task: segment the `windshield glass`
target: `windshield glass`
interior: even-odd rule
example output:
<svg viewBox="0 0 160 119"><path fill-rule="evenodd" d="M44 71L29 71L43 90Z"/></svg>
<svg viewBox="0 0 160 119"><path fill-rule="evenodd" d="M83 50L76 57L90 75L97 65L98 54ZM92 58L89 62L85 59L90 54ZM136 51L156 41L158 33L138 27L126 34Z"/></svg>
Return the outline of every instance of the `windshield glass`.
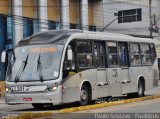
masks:
<svg viewBox="0 0 160 119"><path fill-rule="evenodd" d="M31 45L33 46L29 46L19 47L14 50L15 60L15 61L12 67L11 68L12 71L8 79L10 81L17 81L15 82L22 81L42 81L54 79L58 78L59 74L61 58L63 49L63 45Z"/></svg>

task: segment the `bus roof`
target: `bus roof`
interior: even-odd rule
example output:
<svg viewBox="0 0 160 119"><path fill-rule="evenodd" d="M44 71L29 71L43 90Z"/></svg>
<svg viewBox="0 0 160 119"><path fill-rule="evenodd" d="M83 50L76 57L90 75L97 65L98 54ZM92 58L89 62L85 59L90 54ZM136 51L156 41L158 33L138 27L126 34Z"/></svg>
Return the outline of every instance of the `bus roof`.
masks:
<svg viewBox="0 0 160 119"><path fill-rule="evenodd" d="M19 46L32 45L47 44L52 44L50 43L59 44L64 44L69 37L73 34L75 33L79 33L81 32L82 34L82 31L78 30L48 30L50 31L46 31L34 34L33 35L22 40L17 44L17 48Z"/></svg>
<svg viewBox="0 0 160 119"><path fill-rule="evenodd" d="M132 42L140 42L153 43L153 40L149 38L146 38L134 37L130 35L122 34L113 33L101 32L89 32L87 31L84 33L88 34L89 40L91 38L92 39L96 38L96 39L112 41L117 41Z"/></svg>
<svg viewBox="0 0 160 119"><path fill-rule="evenodd" d="M152 39L146 38L141 38L135 37L128 35L112 33L100 32L83 31L81 30L50 30L48 31L42 32L35 34L20 41L17 45L18 46L32 45L45 44L52 44L50 43L59 44L65 44L65 43L71 35L75 37L72 38L76 38L78 39L82 37L83 36L87 36L87 38L91 39L106 40L119 41L123 41L140 42L148 42L152 43L153 41Z"/></svg>

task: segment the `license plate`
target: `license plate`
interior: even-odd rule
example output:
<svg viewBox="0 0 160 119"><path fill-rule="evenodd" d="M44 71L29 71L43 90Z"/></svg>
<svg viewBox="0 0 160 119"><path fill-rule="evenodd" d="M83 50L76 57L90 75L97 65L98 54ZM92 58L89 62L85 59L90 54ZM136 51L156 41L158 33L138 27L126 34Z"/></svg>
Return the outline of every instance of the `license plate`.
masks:
<svg viewBox="0 0 160 119"><path fill-rule="evenodd" d="M32 98L23 98L23 101L32 101Z"/></svg>
<svg viewBox="0 0 160 119"><path fill-rule="evenodd" d="M17 87L11 87L12 92L23 92L27 91L27 87L21 86Z"/></svg>
<svg viewBox="0 0 160 119"><path fill-rule="evenodd" d="M47 88L47 86L14 86L16 87L11 87L11 91L14 93L19 92L32 92L45 91Z"/></svg>

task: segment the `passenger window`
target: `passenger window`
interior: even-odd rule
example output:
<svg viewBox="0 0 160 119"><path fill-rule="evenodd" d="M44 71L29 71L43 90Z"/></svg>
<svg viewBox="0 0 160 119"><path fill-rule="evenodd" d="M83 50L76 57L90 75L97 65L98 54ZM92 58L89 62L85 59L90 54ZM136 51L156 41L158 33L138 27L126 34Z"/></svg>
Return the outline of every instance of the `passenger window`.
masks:
<svg viewBox="0 0 160 119"><path fill-rule="evenodd" d="M79 68L86 68L94 66L93 65L93 52L92 48L93 44L92 46L92 41L78 41L77 44L77 59Z"/></svg>
<svg viewBox="0 0 160 119"><path fill-rule="evenodd" d="M141 50L141 54L142 64L145 65L151 65L152 64L152 60L151 49L149 44L141 44L140 46Z"/></svg>
<svg viewBox="0 0 160 119"><path fill-rule="evenodd" d="M95 62L95 66L98 67L105 67L105 48L104 50L105 46L105 45L103 41L95 41L94 44L94 50Z"/></svg>
<svg viewBox="0 0 160 119"><path fill-rule="evenodd" d="M108 50L107 48L108 52L108 63L109 67L114 67L118 65L119 65L118 55L117 44L116 42L107 42L107 46Z"/></svg>
<svg viewBox="0 0 160 119"><path fill-rule="evenodd" d="M150 44L151 56L152 54L151 59L152 63L153 63L156 57L155 45L154 44Z"/></svg>
<svg viewBox="0 0 160 119"><path fill-rule="evenodd" d="M139 44L130 44L130 60L131 66L134 66L141 65L141 61L140 54Z"/></svg>
<svg viewBox="0 0 160 119"><path fill-rule="evenodd" d="M118 42L118 47L119 55L120 65L123 66L128 66L128 47L127 43L120 42L119 44Z"/></svg>

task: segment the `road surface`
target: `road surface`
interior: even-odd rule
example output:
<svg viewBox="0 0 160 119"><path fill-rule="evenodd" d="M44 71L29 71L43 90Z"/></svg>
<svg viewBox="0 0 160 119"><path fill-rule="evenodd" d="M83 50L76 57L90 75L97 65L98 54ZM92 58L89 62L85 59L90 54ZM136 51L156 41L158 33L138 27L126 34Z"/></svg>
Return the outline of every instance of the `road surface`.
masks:
<svg viewBox="0 0 160 119"><path fill-rule="evenodd" d="M105 114L105 117L109 119L109 117L112 118L117 114L121 115L122 116L124 114L131 117L131 119L134 119L135 116L145 116L140 113L146 114L145 113L151 116L157 116L158 118L158 119L160 118L160 114L158 115L154 113L160 113L160 99L153 99L151 100L147 100L139 102L130 103L124 104L113 106L101 108L93 109L85 111L81 111L72 113L62 114L53 114L53 116L42 118L37 118L40 119L96 119L96 118L98 119L103 116L103 118ZM153 118L148 118L151 119Z"/></svg>

